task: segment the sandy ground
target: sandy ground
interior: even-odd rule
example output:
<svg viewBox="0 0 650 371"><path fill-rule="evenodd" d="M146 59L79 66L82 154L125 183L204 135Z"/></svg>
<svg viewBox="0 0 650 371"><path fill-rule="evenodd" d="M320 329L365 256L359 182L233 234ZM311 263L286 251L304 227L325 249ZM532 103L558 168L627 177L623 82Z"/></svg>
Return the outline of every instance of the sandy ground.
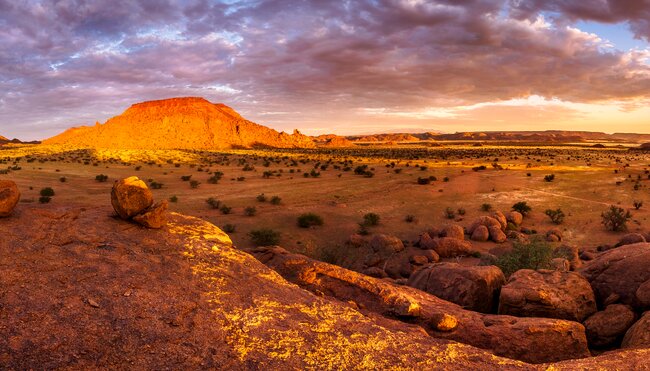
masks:
<svg viewBox="0 0 650 371"><path fill-rule="evenodd" d="M554 227L543 210L561 208L566 214L566 221L558 227L564 231L566 241L587 249L616 242L622 234L605 231L599 215L612 204L631 210L634 218L628 225L630 231L650 231L650 181L646 172L650 169L650 154L580 148L526 148L492 147L431 149L430 158L406 159L398 152L387 152L381 156L365 157L362 150L351 152L310 153L267 151L230 151L225 158L221 153L118 151L89 152L86 156L76 153L61 153L61 148L35 146L0 150L0 170L13 166L16 157L23 157L16 164L22 168L0 176L17 182L22 192L22 202L38 203L39 189L50 186L57 192L50 204L39 206L46 208L52 205L97 205L110 203L110 188L115 179L135 175L145 180L154 180L164 184L163 189L153 190L156 200L178 196L178 202L170 204L171 210L203 218L219 226L234 224L237 230L230 234L237 247L250 247L251 243L247 233L254 229L271 228L281 232L281 245L290 250L318 258L326 251L335 251L338 256L346 256L344 241L357 231L365 213L372 212L381 215L380 225L370 228L370 232L396 235L404 240L414 240L425 230L452 222L445 215L445 208L464 209L466 215L456 217L455 221L467 227L477 217L488 213L481 211L481 204L488 203L496 210L508 211L515 202L526 201L534 210L525 219L524 226L543 232ZM375 170L372 178L333 168L344 157L353 161L352 169L362 163ZM307 211L323 216L324 226L306 229L296 226L296 218ZM325 163L329 159L334 160L318 178L304 178L302 173L290 173L291 169L309 172L317 162ZM232 214L226 215L210 208L206 201L211 196L233 208ZM263 193L269 198L279 196L282 200L280 205L257 201L256 196ZM219 184L208 184L209 172L220 171L225 174ZM417 177L435 176L438 180L428 185L417 185ZM187 175L202 183L195 190L180 178ZM244 209L250 206L257 208L256 216L244 216ZM97 174L108 174L109 182L101 183L94 180ZM281 176L262 177L265 171L282 171ZM632 208L633 200L643 201L644 205L639 211ZM417 223L405 223L406 215L416 216ZM545 182L543 178L550 173L555 175L554 182ZM243 171L244 163L255 166L254 171ZM264 167L265 157L279 159ZM487 170L473 172L472 167L485 165ZM305 160L292 167L291 159ZM634 190L634 182L639 176L639 190ZM494 248L494 244L483 244L486 251ZM504 169L498 170L491 165L496 162ZM24 155L31 155L34 161L28 162ZM385 167L392 162L396 163L394 168ZM425 171L415 165L427 166ZM119 157L121 161L107 161Z"/></svg>

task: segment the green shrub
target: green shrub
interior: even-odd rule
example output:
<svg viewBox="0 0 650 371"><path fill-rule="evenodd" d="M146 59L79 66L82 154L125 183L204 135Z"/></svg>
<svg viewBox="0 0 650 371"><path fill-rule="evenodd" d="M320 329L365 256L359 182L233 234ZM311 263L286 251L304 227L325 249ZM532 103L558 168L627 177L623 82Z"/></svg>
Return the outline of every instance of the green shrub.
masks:
<svg viewBox="0 0 650 371"><path fill-rule="evenodd" d="M307 213L300 215L297 220L297 223L299 227L304 228L308 228L314 226L320 226L324 224L322 217L314 213Z"/></svg>
<svg viewBox="0 0 650 371"><path fill-rule="evenodd" d="M267 200L267 198L264 193L263 193L256 196L256 200L259 202L266 202Z"/></svg>
<svg viewBox="0 0 650 371"><path fill-rule="evenodd" d="M644 202L640 201L635 200L634 202L633 200L633 205L635 209L635 210L639 210L643 205L643 203Z"/></svg>
<svg viewBox="0 0 650 371"><path fill-rule="evenodd" d="M245 208L244 213L247 216L255 216L257 212L257 210L255 207L251 206Z"/></svg>
<svg viewBox="0 0 650 371"><path fill-rule="evenodd" d="M601 214L602 222L608 230L615 231L622 231L627 230L627 222L631 217L631 213L621 208L611 205L609 210Z"/></svg>
<svg viewBox="0 0 650 371"><path fill-rule="evenodd" d="M521 201L516 203L512 206L512 210L516 211L520 213L524 216L526 216L532 209L525 201Z"/></svg>
<svg viewBox="0 0 650 371"><path fill-rule="evenodd" d="M553 256L553 248L547 243L541 239L535 239L528 243L514 243L511 251L504 254L497 258L495 265L501 269L506 277L508 277L518 270L525 269L546 269L550 267Z"/></svg>
<svg viewBox="0 0 650 371"><path fill-rule="evenodd" d="M483 203L481 206L481 210L485 212L488 212L492 210L492 205L488 203Z"/></svg>
<svg viewBox="0 0 650 371"><path fill-rule="evenodd" d="M553 174L549 174L551 175L546 175L544 178L545 181L547 182L551 182L555 179L555 175Z"/></svg>
<svg viewBox="0 0 650 371"><path fill-rule="evenodd" d="M259 229L251 231L248 235L253 243L257 246L268 246L277 245L280 240L280 233L271 229L263 228L264 229Z"/></svg>
<svg viewBox="0 0 650 371"><path fill-rule="evenodd" d="M380 217L378 214L374 213L368 213L363 216L364 221L363 222L364 225L369 226L376 226L378 225L380 221Z"/></svg>
<svg viewBox="0 0 650 371"><path fill-rule="evenodd" d="M199 181L195 180L191 180L190 182L190 186L193 190L194 189L198 188L201 183Z"/></svg>
<svg viewBox="0 0 650 371"><path fill-rule="evenodd" d="M448 219L453 219L456 217L456 213L452 208L448 207L445 210L445 217Z"/></svg>
<svg viewBox="0 0 650 371"><path fill-rule="evenodd" d="M221 202L215 198L211 197L207 199L206 202L212 209L219 209L221 205Z"/></svg>
<svg viewBox="0 0 650 371"><path fill-rule="evenodd" d="M219 209L220 210L222 214L226 215L231 213L232 212L232 208L225 205L221 205Z"/></svg>
<svg viewBox="0 0 650 371"><path fill-rule="evenodd" d="M44 197L51 197L55 195L55 194L54 190L50 187L47 187L40 190L40 195Z"/></svg>
<svg viewBox="0 0 650 371"><path fill-rule="evenodd" d="M67 180L67 178L65 177L60 177L59 181L62 183L65 183Z"/></svg>
<svg viewBox="0 0 650 371"><path fill-rule="evenodd" d="M177 203L178 201L178 197L175 195L174 195L169 198L169 202L173 203Z"/></svg>
<svg viewBox="0 0 650 371"><path fill-rule="evenodd" d="M564 212L559 208L555 210L549 209L546 210L545 213L551 220L554 224L558 224L558 225L563 223L565 216Z"/></svg>
<svg viewBox="0 0 650 371"><path fill-rule="evenodd" d="M236 226L232 224L225 224L222 229L225 233L234 233L236 230Z"/></svg>
<svg viewBox="0 0 650 371"><path fill-rule="evenodd" d="M190 181L192 177L192 175L184 175L186 176L181 176L181 180L184 181Z"/></svg>
<svg viewBox="0 0 650 371"><path fill-rule="evenodd" d="M417 220L415 216L411 214L407 214L405 218L405 222L410 223L412 223L416 221Z"/></svg>
<svg viewBox="0 0 650 371"><path fill-rule="evenodd" d="M51 201L51 197L47 196L43 196L39 197L39 202L43 204L48 203Z"/></svg>
<svg viewBox="0 0 650 371"><path fill-rule="evenodd" d="M109 177L107 175L103 174L100 174L96 176L95 179L97 182L105 182L107 181Z"/></svg>
<svg viewBox="0 0 650 371"><path fill-rule="evenodd" d="M273 196L270 201L271 203L271 204L275 205L279 205L281 202L281 198L278 196Z"/></svg>

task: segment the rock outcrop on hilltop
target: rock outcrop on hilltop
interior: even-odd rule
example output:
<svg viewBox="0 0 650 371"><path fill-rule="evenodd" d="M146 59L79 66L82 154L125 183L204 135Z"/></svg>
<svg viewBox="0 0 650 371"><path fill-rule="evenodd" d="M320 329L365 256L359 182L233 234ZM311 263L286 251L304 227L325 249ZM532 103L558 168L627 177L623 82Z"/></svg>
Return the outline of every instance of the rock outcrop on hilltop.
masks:
<svg viewBox="0 0 650 371"><path fill-rule="evenodd" d="M493 355L487 351L451 340L466 335L468 342L486 342L484 348L508 350L515 358L553 357L562 358L587 356L581 324L549 319L490 316L468 311L415 289L393 285L350 272L353 285L337 284L335 277L345 278L345 269L323 264L304 266L301 259L269 257L287 267L281 274L312 283L306 290L286 280L248 254L233 248L229 237L211 223L170 212L168 225L158 230L144 229L113 216L109 205L91 208L22 206L12 217L0 219L0 267L0 364L7 369L85 369L94 368L173 369L403 369L549 369L550 364L537 366ZM552 369L645 368L650 349L635 349L610 353L599 357L554 363ZM379 310L394 310L392 318L379 314ZM315 287L328 288L317 295L309 291ZM340 300L347 295L355 298L358 304ZM429 321L419 324L417 318Z"/></svg>
<svg viewBox="0 0 650 371"><path fill-rule="evenodd" d="M214 104L202 98L187 97L167 99L134 104L120 115L110 119L103 125L98 123L94 126L72 128L59 135L44 141L45 144L60 144L88 148L166 149L200 149L249 148L258 146L284 148L314 148L313 140L295 130L293 134L281 133L267 127L246 120L231 108L223 104Z"/></svg>

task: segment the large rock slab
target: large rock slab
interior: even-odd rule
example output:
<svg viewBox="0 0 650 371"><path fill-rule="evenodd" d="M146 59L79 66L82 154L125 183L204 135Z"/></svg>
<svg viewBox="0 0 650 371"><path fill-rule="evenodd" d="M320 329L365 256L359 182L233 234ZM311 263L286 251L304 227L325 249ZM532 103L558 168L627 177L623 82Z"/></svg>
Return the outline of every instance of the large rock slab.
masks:
<svg viewBox="0 0 650 371"><path fill-rule="evenodd" d="M639 311L650 309L650 272L650 243L636 243L638 244L625 245L605 252L599 255L593 260L585 264L580 273L591 283L598 302L602 304L609 298L616 298L616 302L629 305Z"/></svg>
<svg viewBox="0 0 650 371"><path fill-rule="evenodd" d="M0 180L0 218L10 216L20 199L20 193L18 188L15 182L6 180Z"/></svg>
<svg viewBox="0 0 650 371"><path fill-rule="evenodd" d="M626 333L622 342L622 348L650 348L650 311L644 313L642 317L635 323L630 328Z"/></svg>
<svg viewBox="0 0 650 371"><path fill-rule="evenodd" d="M496 310L500 288L505 282L505 276L497 266L465 266L455 263L439 263L423 267L412 274L407 285L429 293L443 299L459 305L466 309L485 313L489 313Z"/></svg>
<svg viewBox="0 0 650 371"><path fill-rule="evenodd" d="M499 301L499 313L524 317L542 317L563 319L581 322L597 310L594 294L590 285L580 274L573 272L564 272L548 270L536 270L522 269L511 275L508 281L501 289Z"/></svg>
<svg viewBox="0 0 650 371"><path fill-rule="evenodd" d="M488 350L498 355L536 363L589 356L584 328L580 323L561 320L541 318L520 318L509 316L488 315L466 310L457 305L408 286L400 286L339 267L314 260L304 256L290 253L279 247L265 247L250 250L259 260L275 270L286 279L310 291L348 303L351 302L363 312L369 315L381 315L388 318L395 318L422 326L432 337L453 340Z"/></svg>

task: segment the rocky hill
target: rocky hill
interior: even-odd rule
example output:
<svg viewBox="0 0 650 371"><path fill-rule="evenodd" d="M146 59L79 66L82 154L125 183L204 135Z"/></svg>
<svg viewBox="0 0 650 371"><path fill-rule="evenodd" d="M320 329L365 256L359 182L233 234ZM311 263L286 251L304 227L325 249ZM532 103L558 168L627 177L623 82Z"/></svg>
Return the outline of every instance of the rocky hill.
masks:
<svg viewBox="0 0 650 371"><path fill-rule="evenodd" d="M58 144L89 148L154 149L211 149L265 147L292 148L310 148L315 146L312 140L296 131L292 135L268 128L246 120L231 108L223 104L214 104L202 98L175 98L134 104L120 115L110 119L104 124L73 128L43 142L47 144Z"/></svg>
<svg viewBox="0 0 650 371"><path fill-rule="evenodd" d="M472 312L423 292L292 254L278 248L261 248L250 251L259 259L233 247L229 237L213 225L202 220L173 213L163 230L146 229L115 217L109 206L82 207L20 206L8 218L0 218L0 264L3 270L0 280L0 364L9 369L61 369L115 368L156 369L387 369L518 369L531 370L646 369L650 349L626 349L595 357L535 365L501 356L540 362L589 355L585 345L582 325L560 320L489 315Z"/></svg>

